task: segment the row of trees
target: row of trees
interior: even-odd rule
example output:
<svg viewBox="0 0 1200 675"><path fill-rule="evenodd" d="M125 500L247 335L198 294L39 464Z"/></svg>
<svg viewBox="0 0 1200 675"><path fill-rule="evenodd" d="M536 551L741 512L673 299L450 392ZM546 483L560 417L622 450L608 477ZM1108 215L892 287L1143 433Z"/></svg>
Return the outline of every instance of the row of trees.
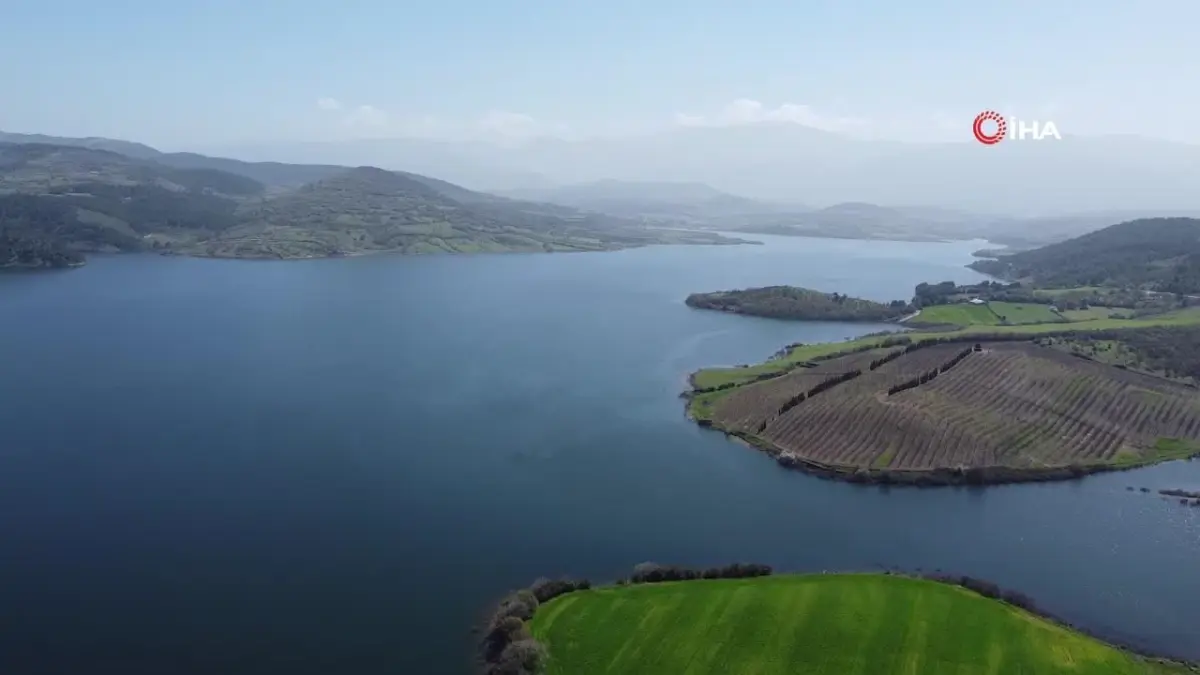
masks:
<svg viewBox="0 0 1200 675"><path fill-rule="evenodd" d="M939 367L931 370L915 378L889 388L887 394L889 396L908 390L929 382L936 378L940 374L946 372L951 368L960 362L974 350L974 348L969 348L960 352L954 357Z"/></svg>
<svg viewBox="0 0 1200 675"><path fill-rule="evenodd" d="M1007 590L992 582L981 579L963 575L927 574L923 578L966 588L988 598L999 600L1033 613L1041 613L1032 599L1028 596L1017 591Z"/></svg>
<svg viewBox="0 0 1200 675"><path fill-rule="evenodd" d="M883 357L872 361L869 366L869 370L873 371L882 366L909 352L911 350L906 349L904 350L897 350L890 353Z"/></svg>
<svg viewBox="0 0 1200 675"><path fill-rule="evenodd" d="M862 371L856 369L839 375L827 378L808 390L790 398L778 409L777 416L781 416L808 398L823 392L839 384L843 383L860 376Z"/></svg>
<svg viewBox="0 0 1200 675"><path fill-rule="evenodd" d="M736 563L724 566L700 569L646 562L635 566L633 573L627 580L621 580L619 584L637 584L706 579L730 579L769 576L773 571L769 565L750 563Z"/></svg>

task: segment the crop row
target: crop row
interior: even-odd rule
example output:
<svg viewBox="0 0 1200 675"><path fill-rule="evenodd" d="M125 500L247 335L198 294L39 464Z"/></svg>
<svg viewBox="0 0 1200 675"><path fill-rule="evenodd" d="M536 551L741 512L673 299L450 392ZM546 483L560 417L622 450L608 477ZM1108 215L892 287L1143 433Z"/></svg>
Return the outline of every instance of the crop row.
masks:
<svg viewBox="0 0 1200 675"><path fill-rule="evenodd" d="M888 389L887 394L889 396L915 387L930 382L941 373L944 373L962 361L967 356L974 351L971 347L960 352L949 361L917 377L893 386Z"/></svg>
<svg viewBox="0 0 1200 675"><path fill-rule="evenodd" d="M1200 439L1200 404L1190 390L1153 378L1081 360L1031 344L992 343L968 360L971 350L947 344L898 357L828 389L819 396L807 396L775 417L789 393L779 392L774 404L763 408L764 398L741 397L722 402L715 417L720 424L755 431L784 451L827 464L873 468L921 468L991 466L1045 467L1104 462L1146 452L1158 437ZM885 395L895 385L929 374L933 368L940 373L922 386Z"/></svg>

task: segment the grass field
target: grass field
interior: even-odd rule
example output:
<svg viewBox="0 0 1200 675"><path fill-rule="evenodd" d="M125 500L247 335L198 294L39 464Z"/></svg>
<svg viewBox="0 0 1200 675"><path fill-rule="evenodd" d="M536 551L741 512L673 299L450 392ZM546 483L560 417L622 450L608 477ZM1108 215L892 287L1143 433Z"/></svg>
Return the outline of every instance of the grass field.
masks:
<svg viewBox="0 0 1200 675"><path fill-rule="evenodd" d="M1009 324L1033 324L1062 322L1064 320L1059 315L1051 311L1047 305L1027 303L992 302L987 306L998 315L1007 319Z"/></svg>
<svg viewBox="0 0 1200 675"><path fill-rule="evenodd" d="M976 325L953 331L921 332L911 334L916 339L985 333L1026 334L1032 336L1066 330L1079 331L1190 325L1200 324L1200 308L1189 308L1155 316L1129 320L1105 318L1073 322L1068 324L1060 323L1003 326L987 325ZM728 367L703 369L693 374L693 382L697 388L707 388L729 383L746 382L763 373L782 373L798 363L837 352L878 344L885 338L876 336L836 343L823 343L803 346L794 350L787 356L744 368L734 368Z"/></svg>
<svg viewBox="0 0 1200 675"><path fill-rule="evenodd" d="M793 675L798 673L839 675L1021 673L1091 675L1184 672L1146 661L1002 603L954 586L900 576L844 575L775 576L752 579L693 581L605 588L573 593L556 599L539 608L530 629L549 651L547 675Z"/></svg>
<svg viewBox="0 0 1200 675"><path fill-rule="evenodd" d="M1106 292L1108 289L1098 286L1083 286L1078 287L1059 289L1036 289L1032 292L1038 296L1055 298L1064 296L1083 295L1098 294Z"/></svg>
<svg viewBox="0 0 1200 675"><path fill-rule="evenodd" d="M1073 310L1064 310L1061 314L1070 321L1085 321L1098 319L1117 318L1123 318L1131 315L1131 310L1096 306L1087 309Z"/></svg>
<svg viewBox="0 0 1200 675"><path fill-rule="evenodd" d="M958 304L937 305L923 308L916 320L922 323L931 324L950 324L962 326L977 325L998 325L1000 321L999 317L989 309L987 305L977 305L962 303Z"/></svg>

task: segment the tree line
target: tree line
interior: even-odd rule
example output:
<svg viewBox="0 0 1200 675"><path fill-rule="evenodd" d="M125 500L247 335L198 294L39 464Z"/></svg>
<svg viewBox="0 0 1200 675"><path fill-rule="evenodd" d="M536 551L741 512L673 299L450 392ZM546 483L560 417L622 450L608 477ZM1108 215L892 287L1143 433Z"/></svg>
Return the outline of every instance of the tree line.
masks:
<svg viewBox="0 0 1200 675"><path fill-rule="evenodd" d="M959 363L975 350L975 348L967 348L959 353L941 366L933 369L915 378L889 388L887 394L889 396L908 390L929 382L936 378L939 374L947 372L951 368Z"/></svg>
<svg viewBox="0 0 1200 675"><path fill-rule="evenodd" d="M777 411L777 416L781 416L808 398L815 396L837 385L858 377L862 374L861 370L856 369L824 379L819 383L808 390L800 393L788 399Z"/></svg>

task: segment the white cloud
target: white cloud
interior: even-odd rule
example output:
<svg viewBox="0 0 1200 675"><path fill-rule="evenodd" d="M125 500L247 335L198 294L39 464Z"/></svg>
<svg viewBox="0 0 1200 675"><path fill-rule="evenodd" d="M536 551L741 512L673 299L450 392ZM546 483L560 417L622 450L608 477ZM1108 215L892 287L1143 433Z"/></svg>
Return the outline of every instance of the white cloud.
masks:
<svg viewBox="0 0 1200 675"><path fill-rule="evenodd" d="M343 118L343 123L347 126L356 128L377 129L386 128L389 124L389 115L384 111L372 105L360 105Z"/></svg>
<svg viewBox="0 0 1200 675"><path fill-rule="evenodd" d="M331 111L336 111L342 108L341 102L336 99L327 97L324 97L317 100L317 107L322 110Z"/></svg>
<svg viewBox="0 0 1200 675"><path fill-rule="evenodd" d="M784 103L774 108L766 107L761 102L749 99L739 99L727 105L714 115L703 115L679 113L675 118L676 123L683 126L708 127L738 126L770 122L789 122L828 131L841 132L861 131L871 127L871 122L865 119L833 116L820 113L808 105L789 103Z"/></svg>

